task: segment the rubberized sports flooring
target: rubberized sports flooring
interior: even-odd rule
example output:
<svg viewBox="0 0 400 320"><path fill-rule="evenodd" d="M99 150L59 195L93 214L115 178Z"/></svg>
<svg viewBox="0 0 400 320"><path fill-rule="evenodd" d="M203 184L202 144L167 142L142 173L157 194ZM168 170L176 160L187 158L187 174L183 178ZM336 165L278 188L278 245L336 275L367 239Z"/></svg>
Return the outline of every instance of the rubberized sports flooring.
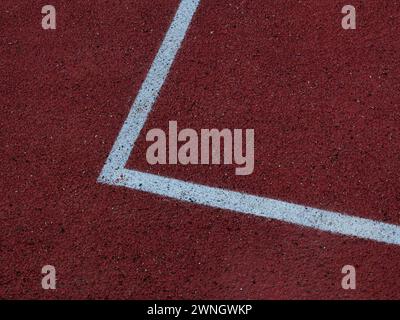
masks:
<svg viewBox="0 0 400 320"><path fill-rule="evenodd" d="M400 299L400 251L398 233L379 229L382 225L400 228L399 212L400 208L400 90L399 35L400 1L351 1L357 12L357 30L343 30L341 25L343 1L287 1L137 0L113 2L51 1L57 12L57 30L42 30L42 2L7 1L0 3L0 69L1 181L0 218L0 297L24 299L335 299ZM232 165L149 165L146 160L146 132L153 128L167 129L170 120L177 121L179 128L253 128L255 132L255 170L250 176L236 176ZM111 151L129 118L130 112L140 112L136 104L158 57L170 57L162 49L170 30L184 36L166 71L166 76L126 162L125 170L146 173L143 183L126 181L126 177L102 178ZM326 213L328 218L312 227L286 221L287 211L278 206L260 217L245 211L247 198L236 200L239 210L228 205L207 205L212 194L198 195L196 189L171 189L170 180L232 191L234 196L246 194L256 197L254 212L258 212L259 199L268 199ZM330 232L317 227L330 224L329 213L380 223L373 233L380 241L341 233L352 227L343 222L333 226L341 232ZM41 267L50 264L57 269L57 290L42 290ZM353 265L357 272L357 290L344 290L341 286L343 265ZM185 4L194 9L186 29L170 27L189 17ZM149 193L146 186L153 176L162 177ZM179 8L184 8L182 19L175 19ZM295 209L289 217L300 217Z"/></svg>

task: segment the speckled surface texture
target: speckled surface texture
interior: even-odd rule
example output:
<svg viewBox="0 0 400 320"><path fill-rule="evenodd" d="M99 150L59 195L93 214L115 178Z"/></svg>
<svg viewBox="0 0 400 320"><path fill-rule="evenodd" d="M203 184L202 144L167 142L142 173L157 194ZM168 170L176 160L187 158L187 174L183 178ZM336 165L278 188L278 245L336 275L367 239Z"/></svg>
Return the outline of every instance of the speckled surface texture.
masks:
<svg viewBox="0 0 400 320"><path fill-rule="evenodd" d="M179 202L132 190L98 184L96 180L179 3L175 0L87 1L50 1L57 10L57 31L44 31L40 26L42 1L6 1L0 3L0 192L0 298L81 299L87 298L138 299L225 299L337 299L400 298L400 247L325 233L270 220ZM177 120L179 128L254 128L256 133L256 164L253 176L235 177L233 167L211 166L149 166L144 158L147 144L142 134L127 167L181 179L298 203L400 225L400 152L400 60L400 1L350 1L357 9L357 30L343 31L340 25L342 1L222 1L202 0L166 83L144 129L167 128L169 120ZM47 292L41 288L41 267L48 263L57 268L57 290ZM357 268L357 290L347 291L341 288L341 267L349 263Z"/></svg>

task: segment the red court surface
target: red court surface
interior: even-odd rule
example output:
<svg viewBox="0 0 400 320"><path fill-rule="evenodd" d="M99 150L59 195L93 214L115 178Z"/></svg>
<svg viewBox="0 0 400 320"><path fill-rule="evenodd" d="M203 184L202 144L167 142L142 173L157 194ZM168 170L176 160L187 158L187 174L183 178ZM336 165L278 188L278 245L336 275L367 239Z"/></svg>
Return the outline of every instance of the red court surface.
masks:
<svg viewBox="0 0 400 320"><path fill-rule="evenodd" d="M99 184L97 178L176 11L179 1L128 0L119 2L51 1L57 10L57 30L45 31L40 26L42 2L3 1L0 7L0 71L1 141L0 264L0 298L81 299L383 299L400 299L400 247L367 240L332 234L282 222L183 202L125 188ZM353 215L399 225L400 66L399 61L400 3L396 1L351 1L357 9L357 30L342 30L341 24L343 1L222 1L202 0L158 99L129 160L127 167L179 179ZM255 172L248 176L235 176L233 166L148 165L145 158L146 148L145 133L152 128L166 129L170 120L177 120L179 128L255 128ZM57 289L46 291L41 288L41 267L48 264L55 265L57 272ZM357 290L343 290L341 268L348 264L357 267Z"/></svg>

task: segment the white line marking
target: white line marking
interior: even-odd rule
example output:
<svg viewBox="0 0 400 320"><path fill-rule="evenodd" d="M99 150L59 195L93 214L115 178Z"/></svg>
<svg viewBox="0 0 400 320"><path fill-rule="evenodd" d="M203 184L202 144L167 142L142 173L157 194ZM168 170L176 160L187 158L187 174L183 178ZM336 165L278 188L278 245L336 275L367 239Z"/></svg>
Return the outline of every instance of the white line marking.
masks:
<svg viewBox="0 0 400 320"><path fill-rule="evenodd" d="M121 169L124 168L132 151L134 144L138 137L142 129L164 83L172 64L184 38L192 18L196 10L200 0L182 0L175 16L169 28L158 52L136 98L127 118L118 136L104 167L101 175L106 176L112 176Z"/></svg>
<svg viewBox="0 0 400 320"><path fill-rule="evenodd" d="M400 226L334 212L327 211L263 197L207 186L132 170L124 169L136 141L159 94L187 31L193 16L201 0L182 0L175 16L144 82L116 140L108 158L98 179L99 182L113 185L122 186L184 201L277 220L343 235L352 236L390 244L400 245Z"/></svg>

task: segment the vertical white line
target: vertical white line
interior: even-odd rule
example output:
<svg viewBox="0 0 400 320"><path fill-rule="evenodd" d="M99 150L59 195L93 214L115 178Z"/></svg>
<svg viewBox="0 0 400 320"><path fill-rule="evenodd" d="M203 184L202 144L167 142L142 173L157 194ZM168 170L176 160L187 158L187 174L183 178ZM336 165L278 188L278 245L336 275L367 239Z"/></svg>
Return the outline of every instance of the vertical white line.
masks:
<svg viewBox="0 0 400 320"><path fill-rule="evenodd" d="M188 29L194 14L199 4L200 0L182 0L157 54L135 100L109 155L98 180L105 182L114 180L125 166L128 160L137 139L158 96Z"/></svg>

